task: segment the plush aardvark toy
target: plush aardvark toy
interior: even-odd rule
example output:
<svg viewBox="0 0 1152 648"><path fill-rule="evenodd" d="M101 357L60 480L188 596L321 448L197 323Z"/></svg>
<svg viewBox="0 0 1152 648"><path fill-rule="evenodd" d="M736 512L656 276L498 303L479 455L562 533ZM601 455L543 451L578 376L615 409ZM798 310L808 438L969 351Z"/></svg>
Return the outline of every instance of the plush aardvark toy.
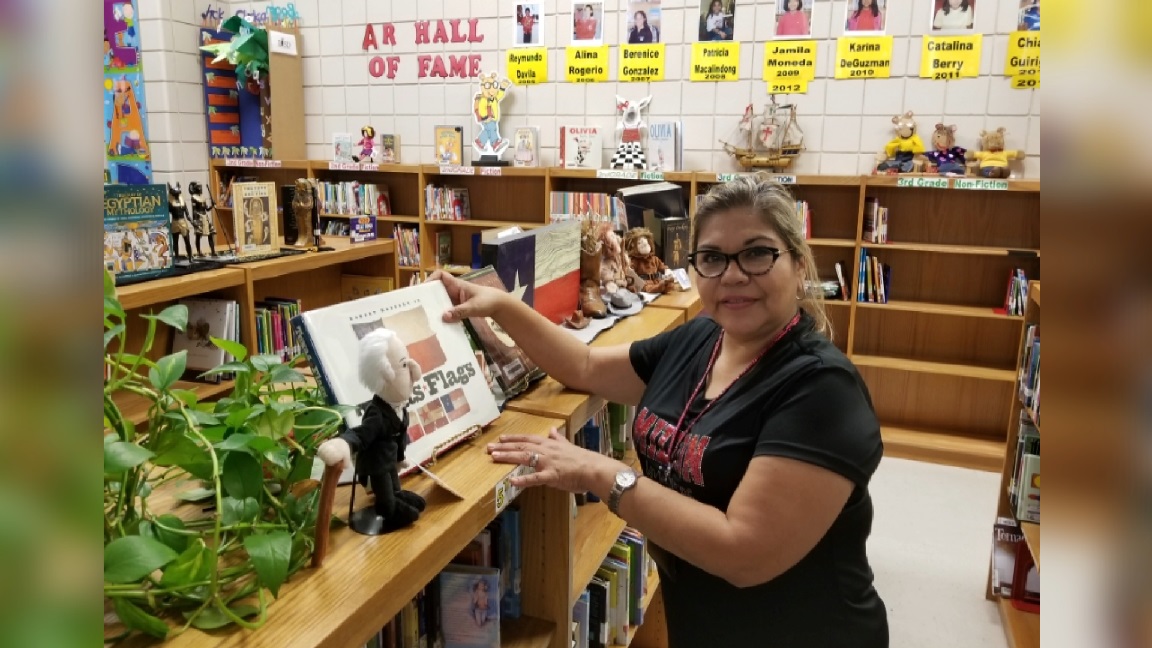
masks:
<svg viewBox="0 0 1152 648"><path fill-rule="evenodd" d="M1009 178L1011 173L1008 164L1009 160L1020 158L1020 152L1016 150L1005 150L1005 128L1001 127L994 131L981 131L981 150L974 152L973 156L978 163L979 175L986 178Z"/></svg>
<svg viewBox="0 0 1152 648"><path fill-rule="evenodd" d="M891 119L895 129L896 137L889 141L884 151L877 153L877 162L876 171L884 173L909 173L917 170L919 160L917 158L925 152L925 147L921 138L916 132L917 125L911 110L904 114L895 116Z"/></svg>
<svg viewBox="0 0 1152 648"><path fill-rule="evenodd" d="M375 495L374 507L355 512L348 523L355 531L367 535L378 535L408 526L417 520L425 507L425 500L419 495L401 488L397 464L404 459L409 421L407 406L412 394L414 384L422 378L421 368L408 354L406 347L393 330L376 329L361 338L359 350L359 376L362 383L375 394L365 409L361 425L321 444L316 453L327 466L352 464L351 452L355 452L356 479L362 485L370 485Z"/></svg>

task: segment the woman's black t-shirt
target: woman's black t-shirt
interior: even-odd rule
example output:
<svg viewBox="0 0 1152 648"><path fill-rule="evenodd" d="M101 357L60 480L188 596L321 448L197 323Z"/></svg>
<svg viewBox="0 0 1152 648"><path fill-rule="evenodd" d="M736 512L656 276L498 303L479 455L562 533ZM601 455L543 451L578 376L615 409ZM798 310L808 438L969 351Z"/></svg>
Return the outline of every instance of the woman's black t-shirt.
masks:
<svg viewBox="0 0 1152 648"><path fill-rule="evenodd" d="M845 476L856 488L827 533L807 555L786 572L764 584L741 589L650 544L658 564L671 648L740 647L838 647L879 648L889 646L886 609L874 586L865 546L874 514L867 485L883 454L879 425L867 389L854 366L828 339L813 330L813 319L804 313L797 325L781 339L698 420L670 458L676 423L705 371L721 328L712 319L698 318L665 334L631 344L629 360L647 387L637 409L633 432L644 475L695 499L725 511L753 456L780 456L808 462ZM701 394L688 408L685 426L706 406Z"/></svg>

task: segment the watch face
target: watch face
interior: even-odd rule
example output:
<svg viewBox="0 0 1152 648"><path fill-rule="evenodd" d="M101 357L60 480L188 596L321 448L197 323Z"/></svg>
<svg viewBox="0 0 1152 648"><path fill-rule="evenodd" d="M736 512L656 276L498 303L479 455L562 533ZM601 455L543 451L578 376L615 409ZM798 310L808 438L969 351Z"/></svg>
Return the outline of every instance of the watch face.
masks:
<svg viewBox="0 0 1152 648"><path fill-rule="evenodd" d="M622 471L616 475L616 483L621 488L627 488L631 486L636 482L637 478L636 474L631 471Z"/></svg>

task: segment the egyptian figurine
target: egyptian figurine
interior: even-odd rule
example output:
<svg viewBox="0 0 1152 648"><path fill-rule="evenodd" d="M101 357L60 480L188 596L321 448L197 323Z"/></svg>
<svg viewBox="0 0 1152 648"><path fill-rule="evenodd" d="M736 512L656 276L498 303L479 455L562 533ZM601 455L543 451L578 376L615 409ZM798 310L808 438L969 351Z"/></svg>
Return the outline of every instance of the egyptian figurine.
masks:
<svg viewBox="0 0 1152 648"><path fill-rule="evenodd" d="M169 210L171 221L172 250L174 258L179 258L180 241L183 241L187 259L192 260L192 247L190 238L191 230L188 218L188 208L184 200L180 183L178 182L174 184L168 183Z"/></svg>
<svg viewBox="0 0 1152 648"><path fill-rule="evenodd" d="M201 247L202 239L207 238L208 245L212 256L216 256L215 242L216 232L214 213L215 204L211 197L205 195L203 186L198 181L191 181L188 190L191 203L192 219L193 228L196 236L196 254L201 257L205 256Z"/></svg>

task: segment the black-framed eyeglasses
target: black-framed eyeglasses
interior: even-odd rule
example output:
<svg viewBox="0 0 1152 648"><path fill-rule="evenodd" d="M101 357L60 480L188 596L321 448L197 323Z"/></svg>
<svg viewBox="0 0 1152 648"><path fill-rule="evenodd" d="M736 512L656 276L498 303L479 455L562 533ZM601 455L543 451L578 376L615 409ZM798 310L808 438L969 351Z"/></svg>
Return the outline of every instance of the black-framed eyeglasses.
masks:
<svg viewBox="0 0 1152 648"><path fill-rule="evenodd" d="M781 254L793 251L790 249L782 250L766 246L753 246L731 254L726 253L716 250L698 250L691 253L687 257L699 276L705 278L714 278L723 275L733 259L744 274L751 276L758 276L766 274L770 271Z"/></svg>

